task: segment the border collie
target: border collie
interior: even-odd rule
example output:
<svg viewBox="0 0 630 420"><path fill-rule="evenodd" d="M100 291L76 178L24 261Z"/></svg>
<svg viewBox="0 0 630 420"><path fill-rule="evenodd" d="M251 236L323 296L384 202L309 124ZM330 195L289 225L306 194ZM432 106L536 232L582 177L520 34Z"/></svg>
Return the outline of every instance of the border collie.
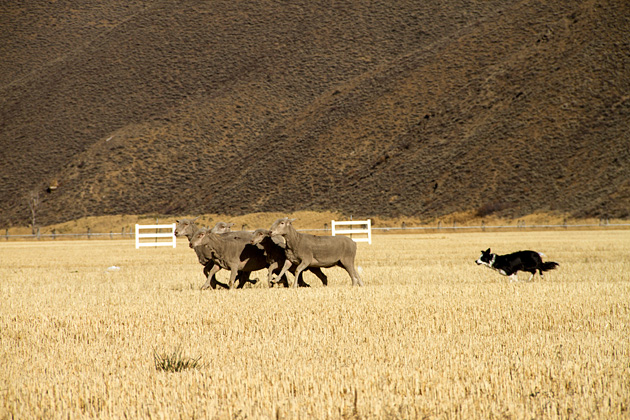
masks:
<svg viewBox="0 0 630 420"><path fill-rule="evenodd" d="M517 272L524 271L532 273L528 281L532 280L537 270L542 278L544 271L555 269L559 264L555 262L543 262L541 258L542 254L529 250L516 252L504 255L498 255L491 252L490 247L486 251L482 251L481 255L476 261L477 265L484 265L497 271L501 274L506 276L510 276L511 281L518 281Z"/></svg>

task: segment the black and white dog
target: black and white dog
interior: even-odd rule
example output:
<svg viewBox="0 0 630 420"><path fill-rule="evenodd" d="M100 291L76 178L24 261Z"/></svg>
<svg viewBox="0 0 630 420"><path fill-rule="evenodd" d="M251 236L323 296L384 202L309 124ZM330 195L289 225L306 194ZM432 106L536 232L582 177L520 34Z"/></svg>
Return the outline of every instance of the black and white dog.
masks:
<svg viewBox="0 0 630 420"><path fill-rule="evenodd" d="M497 271L503 275L511 277L511 281L518 281L517 274L518 271L524 271L532 273L528 281L532 280L537 270L542 278L544 271L555 269L559 264L555 262L543 262L540 254L534 251L526 250L504 255L498 255L491 252L490 247L486 251L482 251L481 256L475 261L479 265L484 265Z"/></svg>

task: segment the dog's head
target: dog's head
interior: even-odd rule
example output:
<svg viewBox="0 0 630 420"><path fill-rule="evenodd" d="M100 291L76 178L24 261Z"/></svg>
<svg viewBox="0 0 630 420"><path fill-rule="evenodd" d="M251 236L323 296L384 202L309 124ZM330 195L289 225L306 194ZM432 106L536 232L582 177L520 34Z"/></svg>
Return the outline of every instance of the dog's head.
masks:
<svg viewBox="0 0 630 420"><path fill-rule="evenodd" d="M490 248L486 249L488 250L482 251L480 257L476 260L476 264L479 265L485 265L490 267L493 259L493 255Z"/></svg>

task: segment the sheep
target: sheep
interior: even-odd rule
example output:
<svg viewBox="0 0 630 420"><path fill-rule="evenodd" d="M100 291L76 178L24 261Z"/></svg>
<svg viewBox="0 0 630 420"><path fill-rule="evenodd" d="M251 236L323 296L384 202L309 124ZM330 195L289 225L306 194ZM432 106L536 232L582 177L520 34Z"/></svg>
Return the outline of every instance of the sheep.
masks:
<svg viewBox="0 0 630 420"><path fill-rule="evenodd" d="M263 248L269 265L268 282L270 286L279 282L288 288L288 282L285 274L282 278L278 277L276 280L272 280L273 273L278 274L286 263L289 266L288 271L295 275L296 265L287 260L285 252L286 245L282 236L271 237L268 230L264 229L257 229L253 234L251 244L256 245ZM309 267L308 270L315 274L322 282L325 287L327 284L327 276L317 267ZM302 275L297 279L299 287L311 287L303 281Z"/></svg>
<svg viewBox="0 0 630 420"><path fill-rule="evenodd" d="M214 289L218 286L228 289L228 285L218 281L215 274L217 270L210 275L211 270L215 264L209 256L204 254L207 250L193 248L197 255L199 261L204 267L203 271L204 275L207 279L206 283L202 287L202 291L210 287ZM194 223L199 217L192 219L186 219L176 220L175 237L186 236L189 241L189 246L194 234L200 231L205 231L208 229L199 227ZM222 222L218 222L212 229L218 231L225 230L229 231L233 223L230 224ZM253 283L255 282L249 279L249 273L238 274L239 286L240 288L248 281ZM241 232L234 232L237 234L241 234Z"/></svg>
<svg viewBox="0 0 630 420"><path fill-rule="evenodd" d="M270 236L281 235L286 241L286 257L291 263L298 264L294 274L298 278L302 271L308 267L326 267L339 266L345 269L351 277L352 285L363 286L363 282L354 266L357 245L353 240L344 236L316 236L297 232L291 223L295 220L284 217L275 221L269 231ZM284 275L289 268L286 263L279 276ZM297 287L297 281L293 281L293 287Z"/></svg>
<svg viewBox="0 0 630 420"><path fill-rule="evenodd" d="M252 238L252 234L247 232L230 232L218 235L209 231L199 230L193 236L189 244L199 254L203 255L203 259L200 258L200 262L205 265L212 261L214 264L209 272L209 276L213 275L222 268L231 271L228 287L233 289L235 280L239 271L249 274L249 272L267 268L269 265L263 251L250 243ZM202 289L206 287L205 284Z"/></svg>

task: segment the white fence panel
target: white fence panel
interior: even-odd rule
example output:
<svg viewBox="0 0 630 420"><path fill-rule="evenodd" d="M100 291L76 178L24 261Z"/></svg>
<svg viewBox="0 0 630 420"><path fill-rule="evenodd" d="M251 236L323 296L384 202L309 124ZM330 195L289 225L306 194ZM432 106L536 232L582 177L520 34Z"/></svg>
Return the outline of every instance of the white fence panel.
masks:
<svg viewBox="0 0 630 420"><path fill-rule="evenodd" d="M172 246L172 248L176 248L176 240L175 235L176 223L171 224L157 225L135 225L135 241L136 249L141 247L160 246ZM146 230L149 229L157 230L166 229L170 229L170 232L160 233L153 232L151 233L141 233L140 230ZM152 242L141 242L140 239L157 239ZM162 239L165 238L169 238L169 241L157 241L158 238Z"/></svg>
<svg viewBox="0 0 630 420"><path fill-rule="evenodd" d="M369 218L368 220L354 221L337 221L333 220L331 221L332 231L332 236L335 236L339 234L349 235L362 234L367 234L367 237L361 237L357 238L353 236L351 238L356 242L368 242L368 244L371 244L371 221ZM337 226L366 226L363 228L338 229Z"/></svg>

